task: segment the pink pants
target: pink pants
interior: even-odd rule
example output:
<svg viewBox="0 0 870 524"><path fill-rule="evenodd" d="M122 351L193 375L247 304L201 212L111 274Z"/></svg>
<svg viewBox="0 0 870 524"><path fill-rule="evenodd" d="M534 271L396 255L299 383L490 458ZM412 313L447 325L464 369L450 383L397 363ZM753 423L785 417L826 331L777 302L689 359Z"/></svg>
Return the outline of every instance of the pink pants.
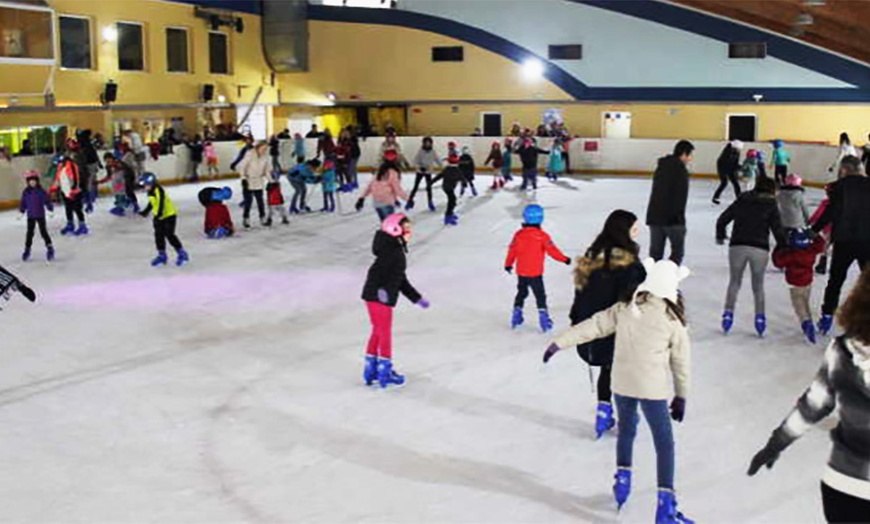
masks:
<svg viewBox="0 0 870 524"><path fill-rule="evenodd" d="M393 308L378 302L373 302L367 301L366 304L372 326L372 330L367 347L367 355L374 356L385 359L391 359L392 355L392 330Z"/></svg>

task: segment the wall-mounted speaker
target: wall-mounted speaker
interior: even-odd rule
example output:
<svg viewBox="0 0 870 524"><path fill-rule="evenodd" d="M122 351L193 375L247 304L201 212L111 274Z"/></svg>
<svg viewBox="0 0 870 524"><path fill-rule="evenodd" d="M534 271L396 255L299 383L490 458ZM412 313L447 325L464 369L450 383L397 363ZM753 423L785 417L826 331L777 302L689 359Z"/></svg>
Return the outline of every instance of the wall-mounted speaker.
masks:
<svg viewBox="0 0 870 524"><path fill-rule="evenodd" d="M205 102L211 102L214 98L214 84L204 84L202 88L202 100Z"/></svg>
<svg viewBox="0 0 870 524"><path fill-rule="evenodd" d="M101 102L104 104L114 103L117 99L118 85L111 80L105 84L103 93L101 95Z"/></svg>

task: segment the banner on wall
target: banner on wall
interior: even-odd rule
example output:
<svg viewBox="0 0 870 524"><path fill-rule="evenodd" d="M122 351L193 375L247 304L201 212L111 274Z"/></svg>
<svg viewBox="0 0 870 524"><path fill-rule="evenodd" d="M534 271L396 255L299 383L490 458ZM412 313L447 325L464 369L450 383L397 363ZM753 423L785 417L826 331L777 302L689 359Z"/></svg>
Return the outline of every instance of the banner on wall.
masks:
<svg viewBox="0 0 870 524"><path fill-rule="evenodd" d="M560 124L564 123L564 119L563 114L561 109L557 108L551 108L544 111L542 117L542 122L545 126L549 128L555 124Z"/></svg>

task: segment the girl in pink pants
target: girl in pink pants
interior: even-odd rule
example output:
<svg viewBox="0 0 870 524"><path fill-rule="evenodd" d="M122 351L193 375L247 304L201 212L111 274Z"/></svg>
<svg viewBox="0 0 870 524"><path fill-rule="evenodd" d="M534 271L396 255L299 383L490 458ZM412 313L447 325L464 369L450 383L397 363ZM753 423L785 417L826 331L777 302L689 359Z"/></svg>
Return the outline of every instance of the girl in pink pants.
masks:
<svg viewBox="0 0 870 524"><path fill-rule="evenodd" d="M404 385L405 378L392 369L392 326L393 310L401 294L424 309L430 305L410 283L405 274L407 263L407 246L411 236L411 221L403 214L392 214L383 221L380 230L375 234L372 250L376 258L369 270L361 298L365 301L372 326L372 330L368 343L363 377L367 385L371 385L377 380L383 389L391 385Z"/></svg>

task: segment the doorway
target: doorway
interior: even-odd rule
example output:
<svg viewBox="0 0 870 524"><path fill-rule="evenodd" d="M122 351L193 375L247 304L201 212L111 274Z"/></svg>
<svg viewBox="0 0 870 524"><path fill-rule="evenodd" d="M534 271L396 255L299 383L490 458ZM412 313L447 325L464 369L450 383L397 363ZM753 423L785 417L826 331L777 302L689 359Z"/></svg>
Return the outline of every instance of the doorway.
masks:
<svg viewBox="0 0 870 524"><path fill-rule="evenodd" d="M502 116L500 113L492 112L481 112L481 124L483 136L492 137L498 137L502 136Z"/></svg>
<svg viewBox="0 0 870 524"><path fill-rule="evenodd" d="M739 140L745 142L754 142L756 138L757 119L755 114L727 114L726 136L729 141L734 140Z"/></svg>

